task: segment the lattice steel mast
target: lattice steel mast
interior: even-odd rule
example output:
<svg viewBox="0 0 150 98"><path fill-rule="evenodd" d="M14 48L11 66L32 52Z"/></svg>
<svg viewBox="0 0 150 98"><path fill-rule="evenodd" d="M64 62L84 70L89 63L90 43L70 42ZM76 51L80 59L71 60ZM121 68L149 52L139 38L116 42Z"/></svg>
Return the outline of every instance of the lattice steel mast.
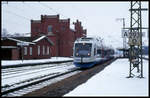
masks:
<svg viewBox="0 0 150 98"><path fill-rule="evenodd" d="M132 72L134 69L135 68L137 68L137 72L141 74L138 75L139 78L143 78L143 66L142 51L142 18L141 11L146 10L148 9L142 9L141 6L141 1L131 1L131 8L129 10L131 14L130 21L130 25L129 40L128 44L130 45L129 52L130 70L129 68L129 78L135 76Z"/></svg>

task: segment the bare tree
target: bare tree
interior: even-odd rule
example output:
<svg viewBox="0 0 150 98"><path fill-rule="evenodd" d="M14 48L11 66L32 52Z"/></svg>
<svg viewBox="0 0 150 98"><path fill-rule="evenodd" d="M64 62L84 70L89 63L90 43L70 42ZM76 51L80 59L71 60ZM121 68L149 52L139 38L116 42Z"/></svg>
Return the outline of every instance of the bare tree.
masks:
<svg viewBox="0 0 150 98"><path fill-rule="evenodd" d="M8 32L6 28L3 28L2 31L2 37L8 37L9 33L8 35Z"/></svg>

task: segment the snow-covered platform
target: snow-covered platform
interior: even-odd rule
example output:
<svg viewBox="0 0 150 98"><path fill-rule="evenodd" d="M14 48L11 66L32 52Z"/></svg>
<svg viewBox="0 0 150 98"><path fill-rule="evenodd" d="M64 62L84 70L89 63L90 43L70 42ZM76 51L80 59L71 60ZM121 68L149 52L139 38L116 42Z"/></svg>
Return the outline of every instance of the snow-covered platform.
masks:
<svg viewBox="0 0 150 98"><path fill-rule="evenodd" d="M149 63L147 60L143 60L143 74L144 78L137 78L136 76L132 78L125 78L129 76L129 63L128 59L118 59L110 65L108 66L102 71L97 74L91 78L85 83L80 85L73 90L63 96L149 96L148 89L149 91L149 70L148 72L149 67ZM137 74L136 72L135 70L135 74Z"/></svg>
<svg viewBox="0 0 150 98"><path fill-rule="evenodd" d="M73 58L65 57L52 57L49 59L42 59L28 60L22 60L24 61L20 60L1 60L1 63L2 67L17 66L28 65L41 64L54 63L65 62L69 61L73 61Z"/></svg>

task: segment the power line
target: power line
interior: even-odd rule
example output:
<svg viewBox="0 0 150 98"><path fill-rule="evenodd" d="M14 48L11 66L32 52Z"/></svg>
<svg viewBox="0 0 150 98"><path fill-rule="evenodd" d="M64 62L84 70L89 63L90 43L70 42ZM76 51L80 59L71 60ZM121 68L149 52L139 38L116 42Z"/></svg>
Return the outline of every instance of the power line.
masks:
<svg viewBox="0 0 150 98"><path fill-rule="evenodd" d="M17 7L17 6L13 6L13 8L14 8L21 11L21 12L24 12L29 9L30 11L32 11L32 13L36 14L39 13L39 10L38 11L37 10L35 11L36 8L33 8L31 9L31 7L35 7L33 5L30 5L30 4L27 5L28 7L27 7L28 9L26 9L24 8L24 9L20 9L20 7ZM32 16L30 14L28 14L29 10L26 15L28 16L28 15L30 15L29 17L31 16L31 17L33 17L33 14L32 14ZM23 6L26 6L24 2L22 4L23 4ZM36 5L34 4L34 5ZM22 5L21 5L22 6ZM29 18L28 19L29 19ZM31 19L30 20L31 20Z"/></svg>
<svg viewBox="0 0 150 98"><path fill-rule="evenodd" d="M52 10L58 14L59 14L61 13L59 13L55 10L49 6L48 6L45 4L39 2L39 4L51 10ZM63 16L66 17L65 15L61 14Z"/></svg>
<svg viewBox="0 0 150 98"><path fill-rule="evenodd" d="M31 11L30 6L31 7L34 7L32 10L35 10L31 12L33 12L37 14L38 12L39 14L39 9L37 12L37 9L34 5L35 5L34 3L29 3L28 5L29 7L28 7ZM34 4L33 6L32 4Z"/></svg>
<svg viewBox="0 0 150 98"><path fill-rule="evenodd" d="M25 10L19 8L15 6L15 8L13 5L13 9L14 8L18 10L23 11Z"/></svg>
<svg viewBox="0 0 150 98"><path fill-rule="evenodd" d="M20 26L24 26L29 27L21 23L16 21L12 21L12 19L10 20L9 21L4 19L5 23L4 21L3 24L4 26L6 21L7 22L10 22L14 24L18 24ZM14 25L13 24L13 26L14 26Z"/></svg>
<svg viewBox="0 0 150 98"><path fill-rule="evenodd" d="M30 20L30 19L23 16L17 14L13 12L6 10L4 11L7 12L7 13L15 15L22 18L26 20Z"/></svg>

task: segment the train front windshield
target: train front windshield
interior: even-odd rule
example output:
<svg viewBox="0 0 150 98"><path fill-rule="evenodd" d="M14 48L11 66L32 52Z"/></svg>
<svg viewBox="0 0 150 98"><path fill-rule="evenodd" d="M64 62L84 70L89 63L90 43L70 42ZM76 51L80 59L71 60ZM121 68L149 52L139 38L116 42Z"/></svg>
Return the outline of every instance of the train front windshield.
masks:
<svg viewBox="0 0 150 98"><path fill-rule="evenodd" d="M75 46L75 56L78 57L90 57L91 56L91 52L92 44L90 43L76 43Z"/></svg>

